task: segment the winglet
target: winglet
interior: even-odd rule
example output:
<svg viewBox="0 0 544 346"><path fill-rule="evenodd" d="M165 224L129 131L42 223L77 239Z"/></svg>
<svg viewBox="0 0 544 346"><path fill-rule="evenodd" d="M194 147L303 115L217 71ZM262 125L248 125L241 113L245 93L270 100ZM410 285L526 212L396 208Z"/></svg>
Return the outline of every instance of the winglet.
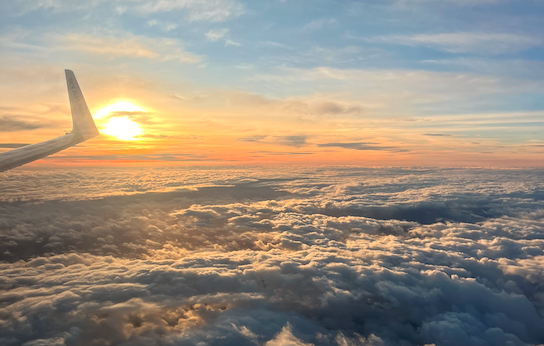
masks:
<svg viewBox="0 0 544 346"><path fill-rule="evenodd" d="M66 77L73 123L73 128L72 133L81 136L82 141L95 137L99 134L93 119L77 81L73 71L69 70L65 70Z"/></svg>

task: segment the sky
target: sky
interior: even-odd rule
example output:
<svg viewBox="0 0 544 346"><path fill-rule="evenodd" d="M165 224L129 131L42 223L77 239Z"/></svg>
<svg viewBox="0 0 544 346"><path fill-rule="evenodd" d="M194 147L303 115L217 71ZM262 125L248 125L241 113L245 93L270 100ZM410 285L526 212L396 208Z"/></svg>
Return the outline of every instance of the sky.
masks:
<svg viewBox="0 0 544 346"><path fill-rule="evenodd" d="M0 2L0 124L2 150L59 136L72 129L63 69L73 69L103 136L29 166L161 166L192 165L316 164L383 166L495 167L544 166L544 4L543 0L521 1L495 0L282 0L260 1L222 0L88 0L4 0Z"/></svg>

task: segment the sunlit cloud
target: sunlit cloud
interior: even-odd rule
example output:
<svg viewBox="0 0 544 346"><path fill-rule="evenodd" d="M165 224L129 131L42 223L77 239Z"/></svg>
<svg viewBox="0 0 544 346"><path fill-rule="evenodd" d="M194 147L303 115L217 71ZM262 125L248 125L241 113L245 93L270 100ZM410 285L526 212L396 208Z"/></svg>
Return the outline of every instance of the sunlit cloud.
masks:
<svg viewBox="0 0 544 346"><path fill-rule="evenodd" d="M104 56L109 58L122 57L143 58L164 61L169 61L173 60L185 63L201 63L202 57L186 51L185 50L180 40L168 38L150 38L123 33L116 35L106 35L94 36L83 34L69 34L65 36L59 35L55 38L60 42L62 49L70 50Z"/></svg>
<svg viewBox="0 0 544 346"><path fill-rule="evenodd" d="M10 211L0 216L0 286L3 346L80 344L183 345L215 344L248 346L382 345L539 345L544 337L541 292L544 258L544 202L539 194L544 187L543 170L456 169L281 166L227 169L204 169L200 168L16 170L0 175L2 208Z"/></svg>
<svg viewBox="0 0 544 346"><path fill-rule="evenodd" d="M140 112L145 110L139 106L138 106L131 102L127 101L118 101L114 103L104 107L94 112L93 116L97 119L103 118L115 112Z"/></svg>

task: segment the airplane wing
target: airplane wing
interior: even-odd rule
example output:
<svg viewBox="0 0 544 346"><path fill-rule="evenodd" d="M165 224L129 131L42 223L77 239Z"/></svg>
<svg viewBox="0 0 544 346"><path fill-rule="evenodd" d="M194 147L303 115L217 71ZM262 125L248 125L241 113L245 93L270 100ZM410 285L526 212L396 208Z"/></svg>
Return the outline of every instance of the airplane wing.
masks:
<svg viewBox="0 0 544 346"><path fill-rule="evenodd" d="M53 154L99 135L93 119L74 74L71 70L65 70L72 116L73 126L72 132L60 137L43 142L26 146L2 153L0 153L0 172L8 170Z"/></svg>

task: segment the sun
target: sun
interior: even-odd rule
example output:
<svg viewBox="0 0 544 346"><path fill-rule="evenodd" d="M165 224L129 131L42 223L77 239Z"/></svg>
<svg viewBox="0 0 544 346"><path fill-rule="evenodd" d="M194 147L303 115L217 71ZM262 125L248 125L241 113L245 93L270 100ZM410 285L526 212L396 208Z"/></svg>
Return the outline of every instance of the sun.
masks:
<svg viewBox="0 0 544 346"><path fill-rule="evenodd" d="M116 137L121 140L129 141L130 140L135 140L138 135L142 134L142 130L137 123L125 117L113 117L105 124L105 128L102 132L108 135Z"/></svg>
<svg viewBox="0 0 544 346"><path fill-rule="evenodd" d="M129 113L146 111L144 109L127 101L119 101L109 105L95 112L95 117L98 119L109 117L109 120L104 124L101 132L107 135L112 136L124 141L136 140L139 135L143 133L143 132L138 123L133 120L129 119Z"/></svg>

